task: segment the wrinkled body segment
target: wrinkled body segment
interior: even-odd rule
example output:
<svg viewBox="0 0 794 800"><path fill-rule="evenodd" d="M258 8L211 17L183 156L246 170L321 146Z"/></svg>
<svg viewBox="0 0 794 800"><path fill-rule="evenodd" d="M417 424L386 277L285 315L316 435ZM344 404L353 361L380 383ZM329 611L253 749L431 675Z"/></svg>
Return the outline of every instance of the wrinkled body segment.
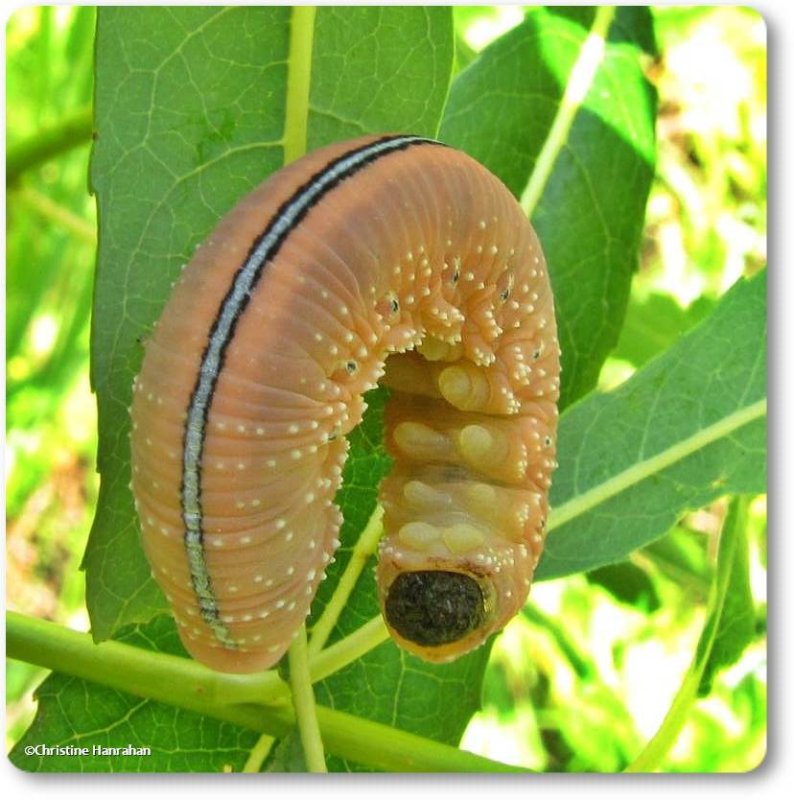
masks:
<svg viewBox="0 0 794 800"><path fill-rule="evenodd" d="M381 137L338 144L310 154L272 176L225 216L185 269L146 345L144 363L133 388L132 479L145 549L156 579L171 602L184 645L195 658L220 671L249 672L268 668L283 655L304 618L338 542L340 514L333 501L346 455L346 434L361 420L362 394L380 382L390 387L385 436L395 466L380 488L385 515L378 570L379 591L386 621L397 644L429 660L447 661L483 643L522 607L542 548L551 473L555 466L559 353L551 292L543 255L532 228L508 190L484 168L460 152L418 137Z"/></svg>

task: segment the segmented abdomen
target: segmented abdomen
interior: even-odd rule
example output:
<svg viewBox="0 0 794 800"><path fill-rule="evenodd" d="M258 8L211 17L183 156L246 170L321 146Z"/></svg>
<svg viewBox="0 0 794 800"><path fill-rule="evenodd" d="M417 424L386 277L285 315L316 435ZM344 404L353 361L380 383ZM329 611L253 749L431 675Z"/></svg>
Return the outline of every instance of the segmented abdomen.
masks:
<svg viewBox="0 0 794 800"><path fill-rule="evenodd" d="M187 266L148 342L134 392L132 449L133 483L145 548L155 576L170 600L185 645L194 657L222 671L243 672L267 668L281 657L304 618L337 543L340 515L333 502L346 452L345 435L361 420L364 393L383 378L392 391L387 408L386 442L396 464L380 490L385 513L378 577L384 615L396 642L428 659L445 661L478 645L522 607L542 545L550 475L554 467L559 366L552 298L542 253L529 223L506 188L480 165L461 153L416 136L351 141L315 152L271 177L226 216Z"/></svg>

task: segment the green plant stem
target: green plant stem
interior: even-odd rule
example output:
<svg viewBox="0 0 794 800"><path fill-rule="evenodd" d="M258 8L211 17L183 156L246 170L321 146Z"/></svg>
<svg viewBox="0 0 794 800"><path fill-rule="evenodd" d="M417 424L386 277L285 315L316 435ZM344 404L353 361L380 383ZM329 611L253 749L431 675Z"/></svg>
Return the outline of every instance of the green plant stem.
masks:
<svg viewBox="0 0 794 800"><path fill-rule="evenodd" d="M132 694L197 710L251 704L265 704L289 706L289 688L274 670L245 676L217 672L191 659L178 656L154 652L116 641L106 641L94 645L91 637L47 621L13 612L7 612L7 656L124 690Z"/></svg>
<svg viewBox="0 0 794 800"><path fill-rule="evenodd" d="M391 772L454 772L499 773L529 772L529 770L497 762L420 736L344 713L318 706L317 711L323 738L329 750L357 762L378 769Z"/></svg>
<svg viewBox="0 0 794 800"><path fill-rule="evenodd" d="M46 128L8 148L6 159L6 177L7 185L14 183L24 172L35 168L55 157L76 147L90 143L93 131L93 109L89 106L77 110L64 118L56 124Z"/></svg>
<svg viewBox="0 0 794 800"><path fill-rule="evenodd" d="M302 625L293 640L288 653L290 683L292 690L292 699L305 760L308 770L314 773L326 773L327 769L316 711L312 681L309 670L308 651L305 626Z"/></svg>
<svg viewBox="0 0 794 800"><path fill-rule="evenodd" d="M721 534L716 573L712 584L708 614L698 643L693 661L659 729L636 759L626 768L626 772L651 772L659 768L663 759L675 743L688 719L691 708L697 698L697 693L714 644L724 606L733 564L737 554L737 545L746 524L749 501L745 498L733 498Z"/></svg>
<svg viewBox="0 0 794 800"><path fill-rule="evenodd" d="M570 73L563 96L547 137L541 149L520 202L528 218L531 218L546 186L560 152L566 145L570 131L577 113L584 101L604 56L606 36L616 13L616 8L611 6L597 7L592 27L582 46L578 57Z"/></svg>
<svg viewBox="0 0 794 800"><path fill-rule="evenodd" d="M355 661L388 639L389 634L381 616L377 616L349 635L311 657L310 664L312 682L317 682L340 670L349 664Z"/></svg>
<svg viewBox="0 0 794 800"><path fill-rule="evenodd" d="M315 655L321 651L338 620L368 560L376 551L382 532L383 509L378 504L354 546L347 566L341 577L331 598L317 622L313 627L309 648L310 655Z"/></svg>
<svg viewBox="0 0 794 800"><path fill-rule="evenodd" d="M12 201L19 201L47 221L63 228L75 235L78 239L92 247L96 247L97 241L96 227L68 209L27 185L23 185L15 190L11 196Z"/></svg>
<svg viewBox="0 0 794 800"><path fill-rule="evenodd" d="M251 676L241 676L218 673L186 658L159 653L114 641L95 644L89 635L76 632L52 623L9 611L6 618L7 656L86 680L140 697L179 707L277 737L285 736L295 726L295 716L289 701L282 698L283 682L272 672ZM373 768L389 771L461 772L514 772L525 771L384 725L321 706L316 706L317 718L323 741L328 752ZM266 699L268 692L275 695L275 700Z"/></svg>
<svg viewBox="0 0 794 800"><path fill-rule="evenodd" d="M284 151L284 163L288 164L306 153L307 145L308 117L316 8L312 6L294 6L291 11L285 122L283 141Z"/></svg>
<svg viewBox="0 0 794 800"><path fill-rule="evenodd" d="M266 734L262 734L252 749L246 762L242 769L243 773L257 773L261 771L262 765L269 754L276 740L273 736Z"/></svg>

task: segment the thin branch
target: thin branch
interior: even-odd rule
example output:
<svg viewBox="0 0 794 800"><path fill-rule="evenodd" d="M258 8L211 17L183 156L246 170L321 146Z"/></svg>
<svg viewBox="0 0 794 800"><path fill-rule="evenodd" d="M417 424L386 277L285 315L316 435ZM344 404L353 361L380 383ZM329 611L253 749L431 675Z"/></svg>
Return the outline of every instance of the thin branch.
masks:
<svg viewBox="0 0 794 800"><path fill-rule="evenodd" d="M6 618L7 656L90 681L140 697L182 708L277 737L285 736L295 726L295 715L289 701L283 702L283 681L272 671L256 675L232 675L216 672L190 659L145 650L134 646L112 641L95 644L89 635L76 632L53 623L9 611ZM316 706L317 719L324 744L329 753L378 769L387 771L458 772L522 772L526 770L490 760L423 737L322 706Z"/></svg>
<svg viewBox="0 0 794 800"><path fill-rule="evenodd" d="M43 129L7 149L6 164L6 179L7 185L14 183L26 171L33 169L65 152L90 142L93 134L93 110L90 105L76 111L60 120L57 124Z"/></svg>
<svg viewBox="0 0 794 800"><path fill-rule="evenodd" d="M347 567L341 577L331 598L317 622L313 627L309 648L310 655L315 655L321 651L335 626L368 560L376 551L382 532L383 509L378 504L353 548Z"/></svg>
<svg viewBox="0 0 794 800"><path fill-rule="evenodd" d="M245 764L242 769L242 773L259 773L264 762L276 741L275 737L267 734L262 734L252 749Z"/></svg>
<svg viewBox="0 0 794 800"><path fill-rule="evenodd" d="M285 165L304 155L307 146L309 99L311 84L311 74L316 7L310 6L294 6L291 12L289 50L287 76L287 89L284 133L283 140Z"/></svg>
<svg viewBox="0 0 794 800"><path fill-rule="evenodd" d="M389 634L382 617L378 615L352 633L311 657L310 664L312 682L315 683L342 669L348 665L354 662L389 638Z"/></svg>
<svg viewBox="0 0 794 800"><path fill-rule="evenodd" d="M305 760L308 770L313 773L326 773L327 769L317 715L312 682L309 670L308 653L305 625L302 625L296 634L288 652L289 676L296 718Z"/></svg>
<svg viewBox="0 0 794 800"><path fill-rule="evenodd" d="M205 712L212 708L249 705L280 705L289 708L289 688L274 670L250 675L237 675L217 672L191 659L159 653L111 640L95 644L90 636L47 621L9 611L6 616L7 656L126 691L136 695Z"/></svg>
<svg viewBox="0 0 794 800"><path fill-rule="evenodd" d="M49 197L27 185L23 185L14 190L12 198L21 202L45 220L68 231L85 244L95 248L97 241L96 226L73 212L64 206L54 201Z"/></svg>

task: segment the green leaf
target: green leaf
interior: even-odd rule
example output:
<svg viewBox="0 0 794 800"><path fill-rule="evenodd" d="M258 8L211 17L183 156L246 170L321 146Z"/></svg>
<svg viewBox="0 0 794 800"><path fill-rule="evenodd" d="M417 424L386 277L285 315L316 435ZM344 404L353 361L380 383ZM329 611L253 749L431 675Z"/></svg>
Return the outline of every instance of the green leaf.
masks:
<svg viewBox="0 0 794 800"><path fill-rule="evenodd" d="M650 560L656 570L679 585L686 586L693 602L705 602L711 574L708 550L708 539L702 533L689 530L677 524L664 536L643 549L642 554Z"/></svg>
<svg viewBox="0 0 794 800"><path fill-rule="evenodd" d="M425 7L408 8L329 6L318 9L312 70L308 149L368 133L396 131L435 136L448 89L452 65L452 20L448 9Z"/></svg>
<svg viewBox="0 0 794 800"><path fill-rule="evenodd" d="M755 612L750 583L747 531L747 511L748 499L739 499L731 504L725 526L732 526L732 535L736 540L728 577L725 598L708 661L705 665L698 692L701 696L709 694L715 675L722 669L736 662L755 636Z"/></svg>
<svg viewBox="0 0 794 800"><path fill-rule="evenodd" d="M96 55L96 142L90 175L100 208L100 244L94 305L92 353L92 380L99 406L101 492L97 514L85 558L88 601L94 635L101 640L126 623L145 620L166 607L142 554L129 488L129 406L132 381L142 358L141 340L157 318L179 269L220 218L241 196L283 164L288 147L294 156L296 131L304 128L310 145L396 127L432 135L436 130L452 64L452 30L449 9L393 8L319 8L313 26L304 8L153 8L107 8L100 11ZM305 97L299 93L306 68L310 71ZM294 31L311 40L310 50Z"/></svg>
<svg viewBox="0 0 794 800"><path fill-rule="evenodd" d="M615 345L622 324L643 226L645 206L654 167L655 93L642 72L646 54L653 51L651 19L647 8L619 8L609 30L603 57L567 134L551 141L546 156L551 166L532 217L547 259L555 294L562 358L561 408L594 387L603 361ZM538 179L543 167L538 158L564 106L563 97L575 64L582 54L594 17L593 8L535 8L530 11L523 23L495 42L454 79L441 130L442 139L469 152L500 177L518 198Z"/></svg>
<svg viewBox="0 0 794 800"><path fill-rule="evenodd" d="M33 772L218 772L241 769L260 734L234 725L160 703L143 699L75 677L53 673L36 691L38 711L32 725L8 755L11 761L18 768ZM172 620L162 616L147 627L129 627L120 639L148 649L162 649L168 652L184 654ZM87 755L26 755L25 747L43 744L62 747L89 748ZM115 755L93 749L128 746L150 747L151 755Z"/></svg>
<svg viewBox="0 0 794 800"><path fill-rule="evenodd" d="M587 574L588 581L600 586L610 593L618 600L626 604L639 605L648 612L655 611L661 604L653 582L647 573L640 567L629 562L624 562L619 564L611 564L595 569Z"/></svg>
<svg viewBox="0 0 794 800"><path fill-rule="evenodd" d="M278 740L267 760L264 771L281 773L286 772L302 773L307 772L302 746L296 729Z"/></svg>
<svg viewBox="0 0 794 800"><path fill-rule="evenodd" d="M633 300L629 303L623 328L616 347L611 355L628 361L638 367L643 365L653 357L674 344L677 339L696 324L707 317L716 305L716 301L704 296L700 297L686 309L682 309L671 296L664 294L652 294L641 300Z"/></svg>
<svg viewBox="0 0 794 800"><path fill-rule="evenodd" d="M766 276L765 270L750 279L737 282L707 319L612 393L592 394L567 410L561 419L558 446L560 464L552 489L548 539L537 577L554 577L624 560L629 553L664 534L685 511L698 508L723 495L734 493L763 493L766 489Z"/></svg>

